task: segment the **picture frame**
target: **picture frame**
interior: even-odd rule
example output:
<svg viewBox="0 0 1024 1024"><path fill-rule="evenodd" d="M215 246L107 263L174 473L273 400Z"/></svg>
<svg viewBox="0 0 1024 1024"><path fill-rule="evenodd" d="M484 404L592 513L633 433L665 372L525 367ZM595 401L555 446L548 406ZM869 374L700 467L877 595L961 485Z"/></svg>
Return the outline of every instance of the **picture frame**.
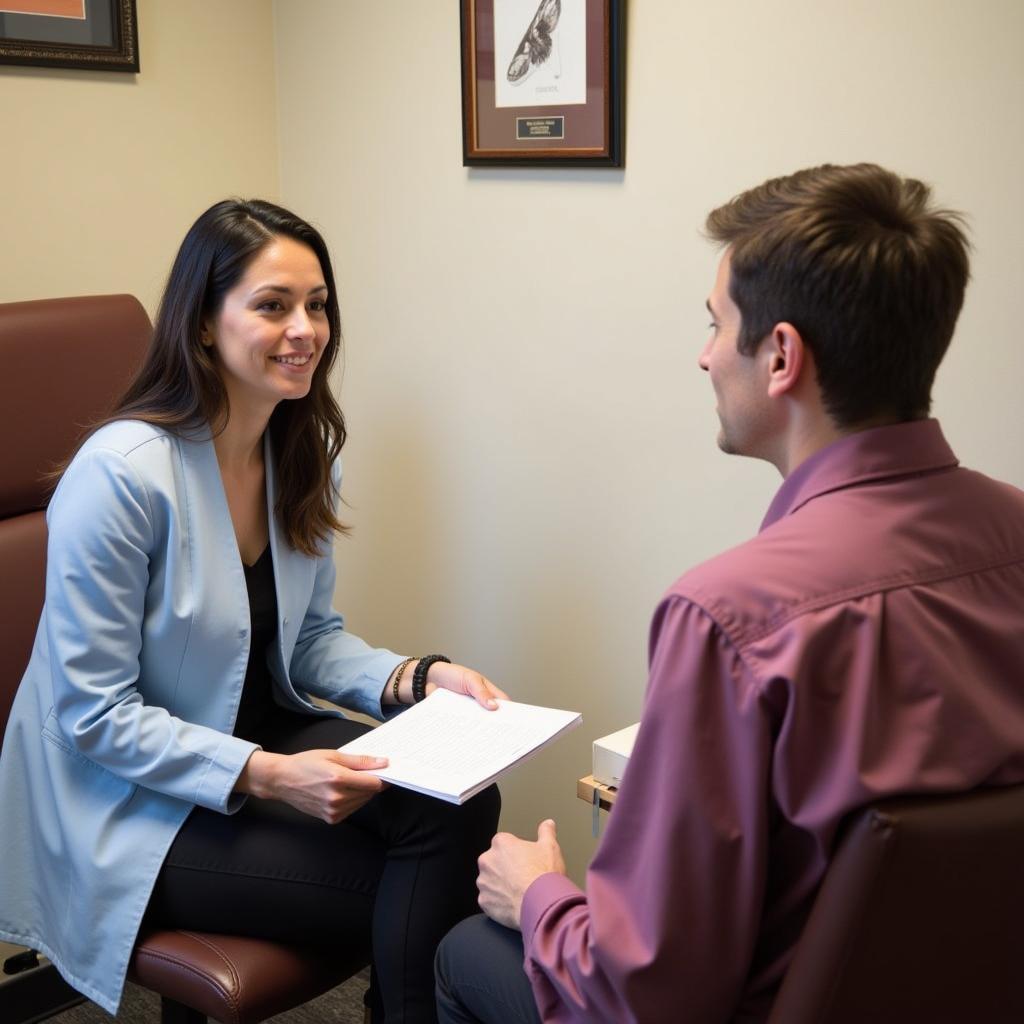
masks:
<svg viewBox="0 0 1024 1024"><path fill-rule="evenodd" d="M0 0L0 64L136 73L140 70L136 0Z"/></svg>
<svg viewBox="0 0 1024 1024"><path fill-rule="evenodd" d="M620 167L624 166L624 86L623 0L460 0L462 47L463 166L589 166Z"/></svg>

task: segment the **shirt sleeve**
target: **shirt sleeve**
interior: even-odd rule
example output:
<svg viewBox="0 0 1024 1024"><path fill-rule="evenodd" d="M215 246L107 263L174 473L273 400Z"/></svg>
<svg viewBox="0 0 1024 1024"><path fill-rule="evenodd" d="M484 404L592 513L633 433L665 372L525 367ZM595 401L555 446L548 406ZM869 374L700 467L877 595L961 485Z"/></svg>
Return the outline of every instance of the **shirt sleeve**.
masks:
<svg viewBox="0 0 1024 1024"><path fill-rule="evenodd" d="M384 685L403 657L385 648L373 648L360 638L346 630L343 617L333 607L336 576L332 542L325 542L317 558L313 590L299 632L288 670L293 684L313 695L381 720L401 712L402 706L389 705L386 710L381 701ZM340 492L341 470L340 461L333 466L332 475L336 493Z"/></svg>
<svg viewBox="0 0 1024 1024"><path fill-rule="evenodd" d="M522 911L525 964L544 1021L700 1024L730 1020L749 970L758 932L767 867L771 719L738 652L702 608L672 594L659 606L652 627L650 676L640 731L605 834L588 874L585 894L563 876L543 875L526 891Z"/></svg>
<svg viewBox="0 0 1024 1024"><path fill-rule="evenodd" d="M124 454L96 447L78 454L66 471L48 511L48 541L45 619L56 728L50 736L116 775L159 792L223 812L235 811L245 799L231 790L256 744L174 716L165 708L145 703L140 688L140 660L151 560L157 542L149 496L141 478Z"/></svg>

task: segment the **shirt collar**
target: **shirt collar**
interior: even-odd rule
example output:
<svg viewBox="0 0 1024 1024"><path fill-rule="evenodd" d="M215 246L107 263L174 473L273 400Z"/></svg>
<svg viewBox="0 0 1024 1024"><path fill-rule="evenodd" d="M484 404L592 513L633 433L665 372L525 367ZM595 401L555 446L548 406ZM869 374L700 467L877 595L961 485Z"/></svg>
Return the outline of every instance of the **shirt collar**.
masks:
<svg viewBox="0 0 1024 1024"><path fill-rule="evenodd" d="M761 525L761 531L811 500L825 493L884 478L952 468L959 462L946 441L937 420L925 419L864 430L845 436L811 455L786 478L772 501Z"/></svg>

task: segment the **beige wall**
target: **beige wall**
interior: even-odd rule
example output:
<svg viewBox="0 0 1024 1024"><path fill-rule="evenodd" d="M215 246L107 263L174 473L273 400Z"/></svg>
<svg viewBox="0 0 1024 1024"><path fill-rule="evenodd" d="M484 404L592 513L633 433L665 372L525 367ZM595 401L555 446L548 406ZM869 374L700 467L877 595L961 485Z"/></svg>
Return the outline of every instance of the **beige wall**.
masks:
<svg viewBox="0 0 1024 1024"><path fill-rule="evenodd" d="M964 461L1024 486L1023 349L1019 336L1024 140L1024 7L1016 0L778 0L729 0L703 4L634 0L629 16L627 170L471 170L461 167L458 4L436 0L276 0L283 199L322 225L336 256L349 355L342 394L350 425L345 489L356 534L339 546L340 599L353 629L407 652L447 651L483 668L519 698L582 709L584 728L513 775L505 786L505 826L528 832L543 815L555 815L577 875L591 852L589 812L572 797L574 777L589 766L589 740L638 717L644 684L647 619L662 590L682 569L753 532L778 482L770 468L717 453L712 396L694 361L706 334L704 304L716 258L697 233L707 210L744 187L814 162L873 160L932 181L941 200L971 214L976 273L962 322L937 388L936 410Z"/></svg>
<svg viewBox="0 0 1024 1024"><path fill-rule="evenodd" d="M177 245L192 219L211 203L232 193L277 197L279 180L274 50L270 0L138 0L141 70L139 75L0 66L0 119L4 140L0 169L3 251L0 255L0 301L125 291L139 295L151 314Z"/></svg>
<svg viewBox="0 0 1024 1024"><path fill-rule="evenodd" d="M1024 8L1015 0L857 0L723 0L715 5L633 0L628 33L627 170L464 170L461 156L458 5L445 0L139 0L141 76L0 67L3 220L0 301L121 290L137 293L152 310L176 244L194 215L224 194L279 196L323 227L335 251L349 353L342 395L351 428L345 488L355 535L339 544L340 602L353 629L402 651L448 651L486 671L521 699L580 708L584 727L508 779L505 827L528 832L543 815L555 815L577 876L590 853L589 814L572 796L573 779L589 765L589 740L638 717L644 683L647 621L660 592L682 569L751 534L778 482L772 469L717 453L713 401L694 360L705 335L704 303L716 258L698 235L705 211L745 186L813 162L871 159L932 180L942 201L968 211L973 225L975 278L954 347L939 377L935 408L964 461L1024 486L1023 357L1016 309L1024 261L1024 174Z"/></svg>

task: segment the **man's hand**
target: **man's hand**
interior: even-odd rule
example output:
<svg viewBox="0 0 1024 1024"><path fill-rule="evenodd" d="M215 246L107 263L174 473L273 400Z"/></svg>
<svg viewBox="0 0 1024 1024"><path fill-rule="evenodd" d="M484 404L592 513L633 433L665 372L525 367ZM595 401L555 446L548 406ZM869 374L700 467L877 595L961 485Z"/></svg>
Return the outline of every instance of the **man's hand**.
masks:
<svg viewBox="0 0 1024 1024"><path fill-rule="evenodd" d="M494 838L490 849L479 858L479 876L477 881L480 907L488 917L505 926L519 929L522 902L525 892L535 879L546 873L566 874L565 865L557 839L555 822L549 819L539 823L537 842L526 841L507 833L498 833Z"/></svg>

